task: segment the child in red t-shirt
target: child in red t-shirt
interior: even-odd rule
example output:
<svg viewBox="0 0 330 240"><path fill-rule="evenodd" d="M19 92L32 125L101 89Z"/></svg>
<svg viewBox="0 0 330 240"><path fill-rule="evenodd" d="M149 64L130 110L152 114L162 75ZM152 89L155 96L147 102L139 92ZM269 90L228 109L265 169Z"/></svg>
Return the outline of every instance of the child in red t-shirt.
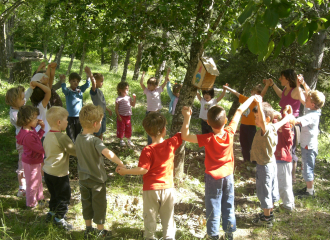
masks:
<svg viewBox="0 0 330 240"><path fill-rule="evenodd" d="M210 239L219 239L220 216L222 215L222 226L225 233L225 239L233 239L233 232L236 231L236 224L234 204L234 184L233 173L234 167L233 140L237 127L239 121L242 114L254 100L256 96L252 96L243 103L237 110L233 118L228 127L224 127L227 122L225 110L221 107L216 105L209 109L207 116L207 122L212 128L213 132L200 135L189 134L189 125L192 112L191 108L187 107L183 107L182 112L184 119L183 125L181 129L182 139L189 142L198 143L200 148L205 146L205 197L207 228L207 233Z"/></svg>
<svg viewBox="0 0 330 240"><path fill-rule="evenodd" d="M132 169L128 169L117 167L116 171L121 175L131 174L132 175L143 175L143 210L145 231L144 236L147 239L154 239L156 230L158 212L160 215L161 221L163 228L163 239L175 239L174 205L174 188L173 179L174 155L177 148L182 144L181 133L177 133L171 138L164 140L166 133L166 120L164 116L157 112L150 112L143 121L143 126L149 136L151 135L152 143L143 149L140 157L138 167Z"/></svg>

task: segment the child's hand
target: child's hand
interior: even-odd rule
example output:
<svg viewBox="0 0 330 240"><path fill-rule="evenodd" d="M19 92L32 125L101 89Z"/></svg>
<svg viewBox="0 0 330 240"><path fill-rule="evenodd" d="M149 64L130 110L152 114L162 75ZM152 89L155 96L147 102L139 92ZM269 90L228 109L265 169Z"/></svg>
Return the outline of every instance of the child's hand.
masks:
<svg viewBox="0 0 330 240"><path fill-rule="evenodd" d="M182 115L185 117L190 117L192 114L192 109L190 107L184 106L182 109Z"/></svg>
<svg viewBox="0 0 330 240"><path fill-rule="evenodd" d="M255 98L255 100L254 101L258 103L262 103L262 101L263 101L261 96L259 95L253 95L255 96L251 96Z"/></svg>
<svg viewBox="0 0 330 240"><path fill-rule="evenodd" d="M44 122L42 121L44 120L38 119L37 125L40 125L42 127L40 128L44 130L45 126Z"/></svg>
<svg viewBox="0 0 330 240"><path fill-rule="evenodd" d="M39 71L45 68L46 66L46 62L41 62L38 68Z"/></svg>
<svg viewBox="0 0 330 240"><path fill-rule="evenodd" d="M120 121L121 123L122 119L120 115L119 114L117 117L118 121Z"/></svg>
<svg viewBox="0 0 330 240"><path fill-rule="evenodd" d="M48 67L52 68L56 68L57 67L57 63L55 62L53 62L49 64Z"/></svg>
<svg viewBox="0 0 330 240"><path fill-rule="evenodd" d="M143 71L141 78L144 79L145 73L145 71Z"/></svg>
<svg viewBox="0 0 330 240"><path fill-rule="evenodd" d="M112 116L113 113L112 112L110 109L106 108L107 112L108 112L109 116Z"/></svg>
<svg viewBox="0 0 330 240"><path fill-rule="evenodd" d="M305 82L304 83L304 78L302 74L299 74L297 77L297 84L298 88L299 86L304 84Z"/></svg>
<svg viewBox="0 0 330 240"><path fill-rule="evenodd" d="M125 168L118 166L117 166L115 171L122 176L124 176L125 175L124 170L125 172Z"/></svg>
<svg viewBox="0 0 330 240"><path fill-rule="evenodd" d="M30 83L30 87L33 89L37 86L35 81L31 81Z"/></svg>
<svg viewBox="0 0 330 240"><path fill-rule="evenodd" d="M223 89L224 91L228 90L229 84L227 82L224 86L223 84Z"/></svg>
<svg viewBox="0 0 330 240"><path fill-rule="evenodd" d="M136 94L134 92L132 95L135 100L136 98Z"/></svg>
<svg viewBox="0 0 330 240"><path fill-rule="evenodd" d="M290 105L286 105L283 111L284 114L292 114L292 107Z"/></svg>
<svg viewBox="0 0 330 240"><path fill-rule="evenodd" d="M91 70L87 65L84 69L88 77L91 77L92 73L91 74Z"/></svg>
<svg viewBox="0 0 330 240"><path fill-rule="evenodd" d="M59 76L61 84L62 82L63 84L66 80L66 76L64 74L60 74Z"/></svg>

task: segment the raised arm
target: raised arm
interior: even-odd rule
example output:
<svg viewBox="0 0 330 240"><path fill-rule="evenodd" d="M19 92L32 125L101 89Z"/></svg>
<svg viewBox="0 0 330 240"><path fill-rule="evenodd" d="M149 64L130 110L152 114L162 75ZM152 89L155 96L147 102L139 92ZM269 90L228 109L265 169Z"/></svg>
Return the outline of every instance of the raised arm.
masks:
<svg viewBox="0 0 330 240"><path fill-rule="evenodd" d="M264 135L266 131L266 121L262 106L262 98L260 97L261 98L256 98L258 109L258 115L260 128L262 129L262 135ZM277 132L277 129L276 130Z"/></svg>
<svg viewBox="0 0 330 240"><path fill-rule="evenodd" d="M65 81L66 81L66 76L63 74L61 74L59 75L62 89L62 93L63 91L64 95L67 95L69 92L69 90L67 89Z"/></svg>
<svg viewBox="0 0 330 240"><path fill-rule="evenodd" d="M39 82L34 81L30 83L31 87L38 87L44 91L45 95L42 101L42 104L45 109L50 99L51 95L51 91L49 87L40 83L41 82Z"/></svg>
<svg viewBox="0 0 330 240"><path fill-rule="evenodd" d="M220 96L216 99L217 103L224 97L226 92L226 88L224 87L223 88L223 90ZM225 86L229 85L226 83L226 85L223 85Z"/></svg>
<svg viewBox="0 0 330 240"><path fill-rule="evenodd" d="M277 86L273 81L272 79L267 79L268 82L269 80L269 87L272 87L275 92L278 96L279 97L281 98L282 96L282 90L279 88Z"/></svg>
<svg viewBox="0 0 330 240"><path fill-rule="evenodd" d="M285 115L285 117L283 117L281 121L278 122L273 124L275 128L276 131L285 124L290 121L293 123L294 126L295 119L292 114L292 107L290 105L286 105L285 109L283 111L283 115Z"/></svg>
<svg viewBox="0 0 330 240"><path fill-rule="evenodd" d="M169 83L169 74L171 71L171 70L169 67L167 70L167 75L166 75L164 83L161 85L162 89L164 89L167 83L168 81Z"/></svg>
<svg viewBox="0 0 330 240"><path fill-rule="evenodd" d="M198 90L197 91L196 95L199 101L201 101L201 96Z"/></svg>
<svg viewBox="0 0 330 240"><path fill-rule="evenodd" d="M249 107L254 100L255 100L256 96L252 96L249 98L242 104L240 106L236 111L234 115L232 120L236 122L240 122L239 121L241 117L241 116L245 110Z"/></svg>
<svg viewBox="0 0 330 240"><path fill-rule="evenodd" d="M265 84L265 86L260 94L263 98L264 97L270 85L270 81L267 81L265 78L263 81Z"/></svg>
<svg viewBox="0 0 330 240"><path fill-rule="evenodd" d="M310 91L310 89L309 87L304 80L303 76L300 73L297 77L297 85L296 89L293 89L297 91L298 97L298 98L303 105L305 105L306 98L308 95ZM302 90L300 86L301 85L303 86L305 91Z"/></svg>
<svg viewBox="0 0 330 240"><path fill-rule="evenodd" d="M227 83L225 83L227 84L222 87L235 95L235 96L239 97L240 96L240 92L239 94L236 90L230 88Z"/></svg>
<svg viewBox="0 0 330 240"><path fill-rule="evenodd" d="M143 82L145 74L145 71L143 71L140 81L140 85L143 90L146 88Z"/></svg>
<svg viewBox="0 0 330 240"><path fill-rule="evenodd" d="M50 69L49 73L48 77L49 75L49 80L48 84L50 89L52 88L54 80L56 68L57 67L57 63L55 62L53 62L49 64L47 70L47 72L49 68Z"/></svg>
<svg viewBox="0 0 330 240"><path fill-rule="evenodd" d="M112 151L107 148L106 148L102 150L102 154L108 159L115 163L120 167L126 168L125 167L125 165L123 163Z"/></svg>
<svg viewBox="0 0 330 240"><path fill-rule="evenodd" d="M182 114L184 118L182 127L181 128L181 136L183 140L194 143L198 143L198 140L196 135L194 134L190 134L189 129L190 121L192 113L192 109L189 107L184 106L182 109Z"/></svg>
<svg viewBox="0 0 330 240"><path fill-rule="evenodd" d="M85 70L87 76L91 81L92 85L91 89L94 93L96 89L96 81L92 73L90 68L87 66L86 66L84 70Z"/></svg>

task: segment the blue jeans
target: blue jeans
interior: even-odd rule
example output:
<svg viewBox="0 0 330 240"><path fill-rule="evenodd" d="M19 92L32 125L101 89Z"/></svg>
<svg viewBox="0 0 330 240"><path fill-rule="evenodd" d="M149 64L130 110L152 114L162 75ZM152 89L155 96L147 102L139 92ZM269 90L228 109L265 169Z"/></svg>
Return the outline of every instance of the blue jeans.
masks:
<svg viewBox="0 0 330 240"><path fill-rule="evenodd" d="M265 165L261 165L257 164L256 169L256 186L257 196L261 204L261 208L264 209L269 209L273 208L273 204L279 200L278 180L277 179L277 166L275 161L273 161Z"/></svg>
<svg viewBox="0 0 330 240"><path fill-rule="evenodd" d="M315 161L317 154L313 149L309 149L301 148L301 152L303 165L303 177L306 182L313 181L314 179L314 175Z"/></svg>
<svg viewBox="0 0 330 240"><path fill-rule="evenodd" d="M219 235L220 217L222 217L222 224L223 230L227 233L231 233L236 231L236 223L234 201L234 183L233 174L223 178L216 180L210 175L205 173L205 198L207 226L207 234L210 236L215 236Z"/></svg>

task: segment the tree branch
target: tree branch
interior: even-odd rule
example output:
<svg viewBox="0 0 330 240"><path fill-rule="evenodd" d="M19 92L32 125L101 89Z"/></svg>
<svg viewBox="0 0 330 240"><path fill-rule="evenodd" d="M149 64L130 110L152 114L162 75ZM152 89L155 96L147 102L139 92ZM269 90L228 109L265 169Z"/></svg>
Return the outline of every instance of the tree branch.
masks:
<svg viewBox="0 0 330 240"><path fill-rule="evenodd" d="M20 0L22 1L19 1L14 4L8 8L2 13L1 12L0 19L0 25L3 25L5 21L6 21L12 12L22 4L24 3L24 0Z"/></svg>

